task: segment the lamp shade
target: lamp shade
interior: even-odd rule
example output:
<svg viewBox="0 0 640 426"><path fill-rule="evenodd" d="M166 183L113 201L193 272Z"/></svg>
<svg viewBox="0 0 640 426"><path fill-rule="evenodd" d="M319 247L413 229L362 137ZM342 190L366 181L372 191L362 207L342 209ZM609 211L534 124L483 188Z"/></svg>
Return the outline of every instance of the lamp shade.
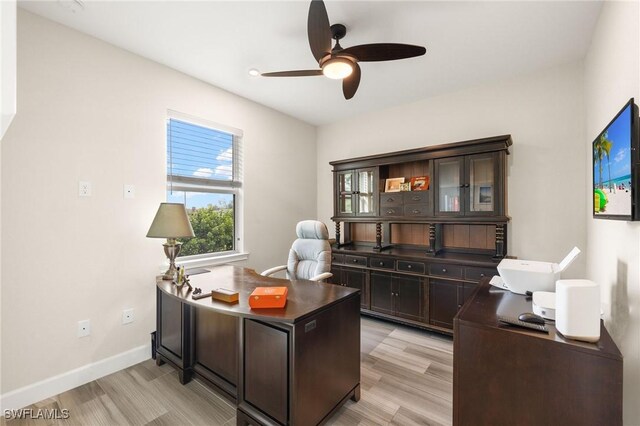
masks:
<svg viewBox="0 0 640 426"><path fill-rule="evenodd" d="M146 236L152 238L182 238L195 236L186 211L184 204L178 203L161 203L149 230Z"/></svg>

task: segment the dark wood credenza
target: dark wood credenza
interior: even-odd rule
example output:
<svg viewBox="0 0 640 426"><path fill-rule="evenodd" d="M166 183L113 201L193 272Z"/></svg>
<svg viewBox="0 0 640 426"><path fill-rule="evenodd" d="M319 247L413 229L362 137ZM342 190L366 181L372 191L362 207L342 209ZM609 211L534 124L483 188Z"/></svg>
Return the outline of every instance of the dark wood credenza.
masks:
<svg viewBox="0 0 640 426"><path fill-rule="evenodd" d="M531 312L531 302L529 298L490 286L487 279L481 281L479 287L455 318L454 345L453 425L622 425L623 360L621 354L602 323L601 338L596 344L566 339L558 333L553 324L548 324L549 334L499 324L496 315L517 316L524 312Z"/></svg>
<svg viewBox="0 0 640 426"><path fill-rule="evenodd" d="M334 181L334 215L336 242L332 248L332 283L361 289L361 310L364 314L449 334L453 333L453 318L482 277L496 275L498 262L507 255L507 224L510 219L507 213L507 157L512 141L509 135L493 137L336 161L332 162ZM430 181L428 190L397 192L385 192L387 179L402 178L409 183L412 177L427 177Z"/></svg>
<svg viewBox="0 0 640 426"><path fill-rule="evenodd" d="M349 398L357 401L360 396L360 331L359 308L360 292L355 289L302 280L292 281L262 276L250 269L228 265L211 268L211 272L191 277L191 284L207 292L219 287L240 292L239 303L231 304L206 298L193 301L186 287L180 289L168 281L157 281L157 316L156 359L158 363L169 362L178 370L180 381L185 384L195 375L223 392L237 404L237 424L241 426L254 425L316 425L326 420ZM286 308L252 310L248 305L248 296L257 286L284 286L289 288Z"/></svg>

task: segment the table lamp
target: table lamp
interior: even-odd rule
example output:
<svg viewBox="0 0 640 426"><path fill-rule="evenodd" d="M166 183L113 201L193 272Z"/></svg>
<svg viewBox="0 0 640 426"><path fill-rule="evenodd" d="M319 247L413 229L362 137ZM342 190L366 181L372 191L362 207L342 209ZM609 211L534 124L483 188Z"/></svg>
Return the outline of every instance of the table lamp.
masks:
<svg viewBox="0 0 640 426"><path fill-rule="evenodd" d="M175 264L175 260L181 249L182 243L175 240L178 238L189 238L195 236L186 211L184 204L178 203L161 203L149 230L147 234L148 238L166 238L167 242L163 244L165 253L170 263L169 268L163 276L163 280L174 280L177 270Z"/></svg>

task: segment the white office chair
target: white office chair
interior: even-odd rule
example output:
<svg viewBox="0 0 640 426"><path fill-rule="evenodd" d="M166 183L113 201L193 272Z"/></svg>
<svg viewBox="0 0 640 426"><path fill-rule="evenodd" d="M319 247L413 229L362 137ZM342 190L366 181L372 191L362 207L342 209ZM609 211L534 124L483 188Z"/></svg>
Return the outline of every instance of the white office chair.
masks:
<svg viewBox="0 0 640 426"><path fill-rule="evenodd" d="M298 237L293 243L289 253L287 265L284 265L271 268L262 272L261 275L265 276L269 276L279 271L286 270L287 279L305 279L313 281L321 281L331 277L331 248L328 239L328 231L326 225L321 222L313 220L306 220L298 223L296 227L296 233Z"/></svg>

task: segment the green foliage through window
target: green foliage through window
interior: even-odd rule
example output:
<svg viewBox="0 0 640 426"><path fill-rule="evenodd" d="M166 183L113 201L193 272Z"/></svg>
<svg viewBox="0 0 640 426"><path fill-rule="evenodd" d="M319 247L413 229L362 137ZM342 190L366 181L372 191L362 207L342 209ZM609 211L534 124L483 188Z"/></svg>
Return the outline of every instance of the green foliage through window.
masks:
<svg viewBox="0 0 640 426"><path fill-rule="evenodd" d="M194 238L179 240L183 243L180 256L187 256L199 254L234 250L234 216L232 203L226 204L220 202L218 206L214 206L210 205L206 207L192 208L187 210L195 236Z"/></svg>

